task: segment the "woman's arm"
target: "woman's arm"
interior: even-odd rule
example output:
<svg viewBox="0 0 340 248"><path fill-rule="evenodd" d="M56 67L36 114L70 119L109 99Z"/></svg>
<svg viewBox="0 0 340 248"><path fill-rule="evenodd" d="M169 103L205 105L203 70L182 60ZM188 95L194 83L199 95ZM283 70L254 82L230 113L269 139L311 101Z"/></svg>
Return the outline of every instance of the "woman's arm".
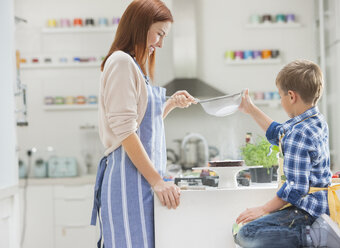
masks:
<svg viewBox="0 0 340 248"><path fill-rule="evenodd" d="M122 143L124 148L132 162L136 167L138 171L142 174L151 186L164 207L165 205L169 208L175 208L179 205L180 201L180 189L176 185L171 182L164 182L162 178L159 174L155 169L153 164L145 150L144 147L136 133L133 133L126 138Z"/></svg>
<svg viewBox="0 0 340 248"><path fill-rule="evenodd" d="M196 104L197 103L194 98L188 92L184 90L185 91L178 91L170 97L170 98L165 104L164 110L163 113L163 120L174 108L178 107L181 108L185 108L189 107L192 103Z"/></svg>

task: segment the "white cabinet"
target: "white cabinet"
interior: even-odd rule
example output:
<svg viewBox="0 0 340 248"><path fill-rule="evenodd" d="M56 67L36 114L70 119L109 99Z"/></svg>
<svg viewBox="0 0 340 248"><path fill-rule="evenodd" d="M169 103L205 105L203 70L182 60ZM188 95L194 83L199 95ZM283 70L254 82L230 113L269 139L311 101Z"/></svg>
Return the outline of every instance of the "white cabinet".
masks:
<svg viewBox="0 0 340 248"><path fill-rule="evenodd" d="M93 190L94 186L89 184L82 184L80 185L28 185L27 190L27 209L26 236L23 248L37 248L41 247L56 248L71 248L75 247L90 248L95 247L99 234L98 227L90 226L90 221L93 203ZM23 195L24 191L21 188L21 199L24 199Z"/></svg>
<svg viewBox="0 0 340 248"><path fill-rule="evenodd" d="M24 230L22 225L26 225L25 230L25 236L23 244L23 248L44 247L54 247L54 241L53 232L54 228L53 221L53 187L49 185L39 186L32 185L27 187L26 189L20 188L20 199L21 227L20 234ZM24 210L26 210L26 220L24 220L25 217ZM25 193L26 195L26 202L25 199Z"/></svg>
<svg viewBox="0 0 340 248"><path fill-rule="evenodd" d="M54 197L55 195L54 202L55 212L54 216L55 230L55 248L73 248L76 243L78 247L87 248L93 248L95 245L97 236L95 227L90 226L90 219L92 211L93 201L93 185L83 185L81 186L55 186Z"/></svg>
<svg viewBox="0 0 340 248"><path fill-rule="evenodd" d="M11 210L10 212L11 203L10 199L2 199L4 200L0 200L0 247L10 247L10 233L11 227L10 229L10 224Z"/></svg>

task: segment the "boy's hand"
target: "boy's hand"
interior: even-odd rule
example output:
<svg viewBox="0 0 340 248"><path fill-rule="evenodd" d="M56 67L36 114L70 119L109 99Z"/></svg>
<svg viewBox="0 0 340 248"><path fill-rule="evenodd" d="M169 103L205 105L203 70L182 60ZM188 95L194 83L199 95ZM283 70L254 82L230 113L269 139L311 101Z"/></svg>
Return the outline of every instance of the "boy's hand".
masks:
<svg viewBox="0 0 340 248"><path fill-rule="evenodd" d="M243 96L242 94L242 101L239 107L239 110L244 113L249 114L251 113L251 109L254 105L249 95L249 89L247 89L244 92Z"/></svg>
<svg viewBox="0 0 340 248"><path fill-rule="evenodd" d="M250 208L245 210L245 211L240 214L236 220L237 225L238 224L243 223L247 223L258 218L263 216L264 215L268 214L262 206L260 207Z"/></svg>

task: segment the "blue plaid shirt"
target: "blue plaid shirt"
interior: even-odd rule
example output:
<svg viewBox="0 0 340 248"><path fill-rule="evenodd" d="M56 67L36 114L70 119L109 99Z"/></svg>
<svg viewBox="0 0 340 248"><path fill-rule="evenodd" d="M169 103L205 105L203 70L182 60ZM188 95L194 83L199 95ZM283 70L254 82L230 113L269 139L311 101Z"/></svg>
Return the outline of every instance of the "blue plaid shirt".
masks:
<svg viewBox="0 0 340 248"><path fill-rule="evenodd" d="M290 203L295 206L308 212L311 216L318 217L324 213L329 214L327 191L319 191L312 194L308 194L310 187L328 187L331 183L330 159L328 138L329 134L326 120L320 113L317 107L313 107L302 114L293 118L282 124L275 122L271 123L266 133L266 136L269 142L275 145L279 145L279 138L283 133L284 136L281 142L284 158L284 164L283 169L286 177L286 181L282 186L277 193L278 197Z"/></svg>

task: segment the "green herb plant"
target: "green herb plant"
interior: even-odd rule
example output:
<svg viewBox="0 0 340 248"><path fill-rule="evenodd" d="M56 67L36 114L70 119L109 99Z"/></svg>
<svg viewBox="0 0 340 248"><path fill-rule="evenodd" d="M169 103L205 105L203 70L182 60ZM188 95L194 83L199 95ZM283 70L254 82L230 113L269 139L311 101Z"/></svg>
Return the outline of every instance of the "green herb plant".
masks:
<svg viewBox="0 0 340 248"><path fill-rule="evenodd" d="M241 147L241 154L247 166L254 166L261 165L265 168L269 169L270 168L274 165L278 165L277 154L279 150L278 146L272 146L272 150L270 153L270 149L271 145L267 140L265 137L260 137L256 140L255 144L247 143L245 146Z"/></svg>

